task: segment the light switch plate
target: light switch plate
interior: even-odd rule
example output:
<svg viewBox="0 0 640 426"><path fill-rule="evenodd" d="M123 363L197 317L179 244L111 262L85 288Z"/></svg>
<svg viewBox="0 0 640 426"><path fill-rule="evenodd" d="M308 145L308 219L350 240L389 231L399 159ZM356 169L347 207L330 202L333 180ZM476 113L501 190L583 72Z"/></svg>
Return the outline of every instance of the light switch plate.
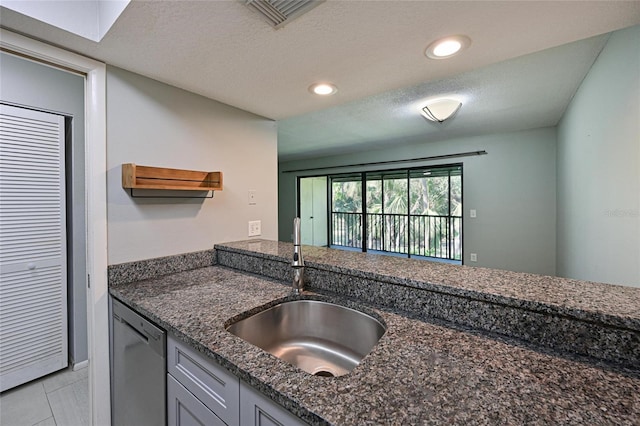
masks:
<svg viewBox="0 0 640 426"><path fill-rule="evenodd" d="M476 209L471 209L470 212L470 217L472 218L476 218L477 216L477 214Z"/></svg>
<svg viewBox="0 0 640 426"><path fill-rule="evenodd" d="M248 204L251 205L256 205L257 203L257 191L255 190L249 190L248 193Z"/></svg>
<svg viewBox="0 0 640 426"><path fill-rule="evenodd" d="M249 237L256 236L260 236L261 234L261 221L259 220L257 221L249 221L248 224L248 235Z"/></svg>

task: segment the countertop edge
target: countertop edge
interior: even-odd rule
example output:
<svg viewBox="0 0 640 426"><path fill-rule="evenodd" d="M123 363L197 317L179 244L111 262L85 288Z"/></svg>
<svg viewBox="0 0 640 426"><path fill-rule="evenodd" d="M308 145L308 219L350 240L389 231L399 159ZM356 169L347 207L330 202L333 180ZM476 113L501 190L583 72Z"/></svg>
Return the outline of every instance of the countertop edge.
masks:
<svg viewBox="0 0 640 426"><path fill-rule="evenodd" d="M461 288L446 284L415 280L410 278L399 278L394 276L365 271L306 260L306 267L313 268L318 270L347 275L388 284L412 288L475 300L537 312L571 318L587 322L602 324L613 327L626 329L636 332L640 331L640 319L612 315L597 311L590 311L537 301L523 299L491 293ZM230 243L221 243L214 246L217 251L225 251L288 264L290 260L285 257L241 248L228 245Z"/></svg>

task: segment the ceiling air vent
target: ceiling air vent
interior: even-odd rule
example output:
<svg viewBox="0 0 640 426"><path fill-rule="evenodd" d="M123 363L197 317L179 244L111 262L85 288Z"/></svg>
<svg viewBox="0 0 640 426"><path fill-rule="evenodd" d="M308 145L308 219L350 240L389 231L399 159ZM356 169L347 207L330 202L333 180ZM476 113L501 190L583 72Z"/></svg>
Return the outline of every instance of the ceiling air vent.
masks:
<svg viewBox="0 0 640 426"><path fill-rule="evenodd" d="M285 25L325 1L326 0L246 0L245 4L250 8L262 15L273 27L277 29Z"/></svg>

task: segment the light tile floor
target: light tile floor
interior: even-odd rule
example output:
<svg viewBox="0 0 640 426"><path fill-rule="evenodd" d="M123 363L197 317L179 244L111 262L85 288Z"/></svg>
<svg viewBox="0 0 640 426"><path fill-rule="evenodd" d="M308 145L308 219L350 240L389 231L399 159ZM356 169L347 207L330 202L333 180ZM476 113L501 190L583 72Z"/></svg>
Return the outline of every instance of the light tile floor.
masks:
<svg viewBox="0 0 640 426"><path fill-rule="evenodd" d="M85 367L74 372L69 368L52 374L7 391L0 394L0 426L82 426L89 425L89 409L88 368Z"/></svg>

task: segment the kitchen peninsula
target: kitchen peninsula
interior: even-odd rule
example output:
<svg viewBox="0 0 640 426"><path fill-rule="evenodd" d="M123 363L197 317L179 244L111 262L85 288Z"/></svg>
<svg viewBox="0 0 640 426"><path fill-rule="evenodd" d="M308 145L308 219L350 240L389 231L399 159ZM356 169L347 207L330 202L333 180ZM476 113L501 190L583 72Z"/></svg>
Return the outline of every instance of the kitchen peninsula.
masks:
<svg viewBox="0 0 640 426"><path fill-rule="evenodd" d="M321 377L310 375L225 331L225 325L291 298L291 243L256 240L216 245L214 250L166 258L110 266L110 293L304 421L311 424L525 424L634 424L640 416L640 289L480 268L474 268L305 246L307 290L301 297L324 300L370 312L382 319L388 328L374 349L351 373L340 377Z"/></svg>

